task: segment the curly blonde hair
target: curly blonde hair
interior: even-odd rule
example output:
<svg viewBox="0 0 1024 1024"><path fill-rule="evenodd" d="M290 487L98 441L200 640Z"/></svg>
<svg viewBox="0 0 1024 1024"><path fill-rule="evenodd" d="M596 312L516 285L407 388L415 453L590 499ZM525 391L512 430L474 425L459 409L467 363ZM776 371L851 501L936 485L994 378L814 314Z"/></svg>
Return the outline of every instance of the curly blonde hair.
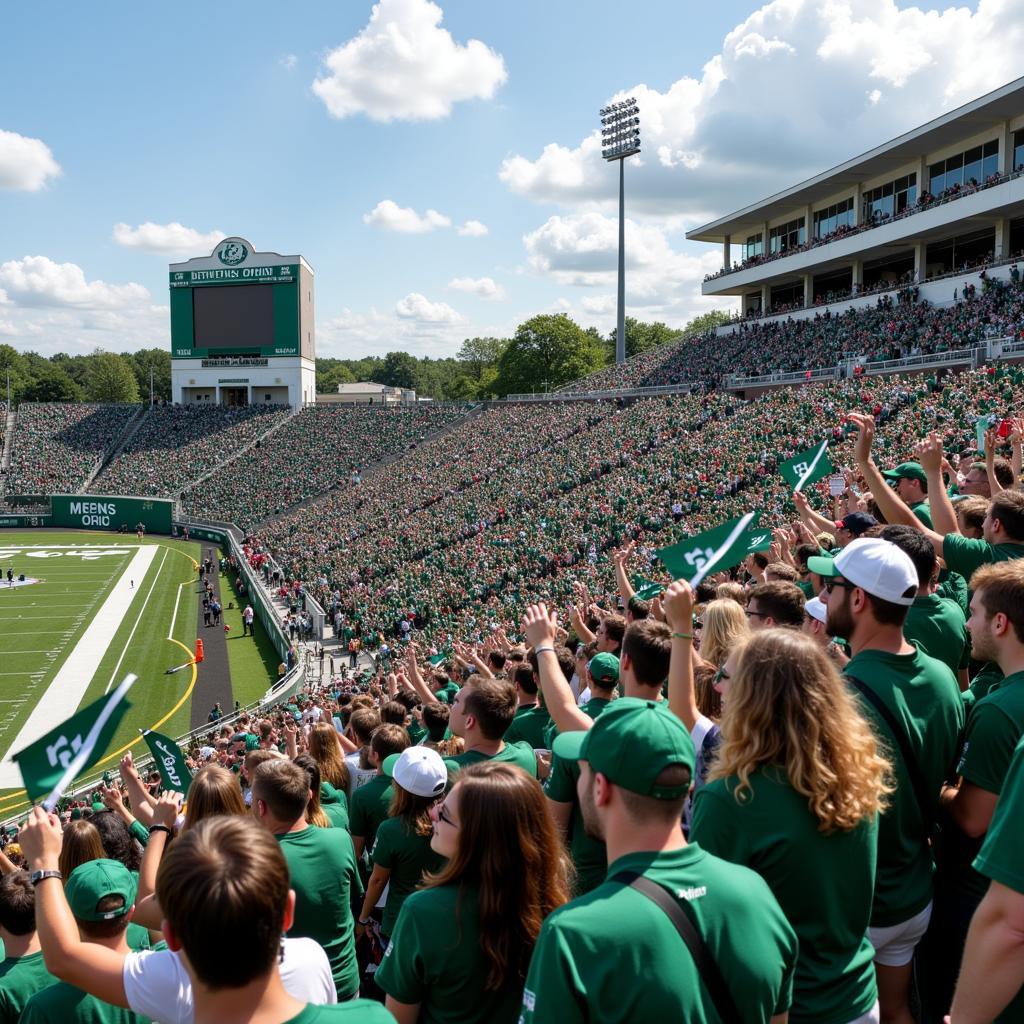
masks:
<svg viewBox="0 0 1024 1024"><path fill-rule="evenodd" d="M703 629L699 653L703 659L717 668L723 664L732 652L738 648L747 638L750 631L744 607L731 598L717 598L706 605L703 612Z"/></svg>
<svg viewBox="0 0 1024 1024"><path fill-rule="evenodd" d="M823 832L848 831L880 812L893 789L890 763L882 756L873 732L832 662L812 640L793 630L773 629L754 633L738 653L723 714L721 743L708 779L736 777L735 799L743 803L754 794L749 777L759 768L772 764L784 769L792 788L805 797Z"/></svg>

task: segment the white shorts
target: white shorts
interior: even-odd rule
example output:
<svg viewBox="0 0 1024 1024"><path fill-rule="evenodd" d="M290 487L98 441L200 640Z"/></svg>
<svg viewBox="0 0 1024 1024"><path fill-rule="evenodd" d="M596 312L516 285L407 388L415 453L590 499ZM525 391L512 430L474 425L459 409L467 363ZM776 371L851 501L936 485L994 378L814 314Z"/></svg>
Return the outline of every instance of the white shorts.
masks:
<svg viewBox="0 0 1024 1024"><path fill-rule="evenodd" d="M870 1011L852 1021L847 1024L879 1024L880 1020L880 1010L879 1003L876 1001Z"/></svg>
<svg viewBox="0 0 1024 1024"><path fill-rule="evenodd" d="M911 962L915 948L927 930L932 911L932 901L915 916L897 925L883 928L869 928L868 934L875 951L874 962L883 966L898 967L905 966Z"/></svg>

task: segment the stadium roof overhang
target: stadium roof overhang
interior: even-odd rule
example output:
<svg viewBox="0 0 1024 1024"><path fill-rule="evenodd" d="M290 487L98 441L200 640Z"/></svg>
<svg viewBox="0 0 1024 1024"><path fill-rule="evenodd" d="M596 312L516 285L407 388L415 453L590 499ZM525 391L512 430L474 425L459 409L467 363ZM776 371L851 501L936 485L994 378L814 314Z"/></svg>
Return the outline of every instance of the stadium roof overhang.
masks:
<svg viewBox="0 0 1024 1024"><path fill-rule="evenodd" d="M1020 78L863 154L781 192L686 233L688 240L723 243L727 237L738 239L760 230L763 223L788 214L797 207L818 202L860 182L897 171L925 153L937 150L1019 115L1024 109L1024 78Z"/></svg>

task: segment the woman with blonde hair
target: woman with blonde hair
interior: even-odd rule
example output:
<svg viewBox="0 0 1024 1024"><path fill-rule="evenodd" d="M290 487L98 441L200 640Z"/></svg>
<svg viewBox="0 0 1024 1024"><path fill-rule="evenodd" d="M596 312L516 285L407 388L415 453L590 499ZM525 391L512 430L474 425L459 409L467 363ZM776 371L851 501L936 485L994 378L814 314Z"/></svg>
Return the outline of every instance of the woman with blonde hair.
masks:
<svg viewBox="0 0 1024 1024"><path fill-rule="evenodd" d="M722 738L706 784L695 795L691 835L706 851L758 871L769 885L801 942L789 1020L822 1024L877 1021L877 990L868 927L874 891L878 817L890 792L890 767L879 751L875 736L834 665L817 645L796 630L772 629L758 632L726 659L720 684L725 688Z"/></svg>
<svg viewBox="0 0 1024 1024"><path fill-rule="evenodd" d="M200 821L216 815L248 815L237 775L220 765L210 764L203 767L194 777L188 791L184 822L181 832L186 832Z"/></svg>
<svg viewBox="0 0 1024 1024"><path fill-rule="evenodd" d="M291 760L305 771L309 779L310 795L305 816L307 824L320 828L331 828L335 825L325 812L321 804L320 790L321 786L321 778L319 766L315 759L307 753L302 753Z"/></svg>
<svg viewBox="0 0 1024 1024"><path fill-rule="evenodd" d="M337 732L331 723L318 723L311 729L308 740L308 753L318 766L320 780L319 801L332 826L347 828L349 823L349 792L351 776Z"/></svg>
<svg viewBox="0 0 1024 1024"><path fill-rule="evenodd" d="M720 720L722 712L721 692L717 685L719 671L731 653L745 642L750 633L748 621L743 606L731 598L718 598L705 605L701 618L703 622L698 655L705 665L695 665L697 705L701 714L716 723Z"/></svg>

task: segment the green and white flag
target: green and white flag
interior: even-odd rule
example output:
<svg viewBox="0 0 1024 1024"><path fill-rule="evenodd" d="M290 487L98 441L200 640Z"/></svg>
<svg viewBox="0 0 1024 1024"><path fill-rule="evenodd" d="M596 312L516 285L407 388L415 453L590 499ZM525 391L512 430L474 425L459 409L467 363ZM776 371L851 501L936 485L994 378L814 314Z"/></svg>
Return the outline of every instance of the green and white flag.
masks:
<svg viewBox="0 0 1024 1024"><path fill-rule="evenodd" d="M759 512L751 512L740 518L729 521L711 530L689 538L675 545L659 550L657 554L674 579L685 579L695 588L708 574L737 566L751 551L751 537L750 528L759 518Z"/></svg>
<svg viewBox="0 0 1024 1024"><path fill-rule="evenodd" d="M632 585L634 588L634 596L640 600L649 601L662 593L665 589L665 585L634 574L632 581Z"/></svg>
<svg viewBox="0 0 1024 1024"><path fill-rule="evenodd" d="M178 745L169 737L151 730L141 730L142 735L150 750L160 774L164 788L187 795L193 777L187 766L184 755Z"/></svg>
<svg viewBox="0 0 1024 1024"><path fill-rule="evenodd" d="M779 472L796 492L832 473L833 465L827 453L828 441L824 440L820 445L799 454L779 465Z"/></svg>
<svg viewBox="0 0 1024 1024"><path fill-rule="evenodd" d="M94 764L109 744L120 722L131 705L124 699L137 677L131 673L113 692L92 703L12 757L19 765L28 796L34 802L44 797L43 805L47 811L51 811L75 779Z"/></svg>

